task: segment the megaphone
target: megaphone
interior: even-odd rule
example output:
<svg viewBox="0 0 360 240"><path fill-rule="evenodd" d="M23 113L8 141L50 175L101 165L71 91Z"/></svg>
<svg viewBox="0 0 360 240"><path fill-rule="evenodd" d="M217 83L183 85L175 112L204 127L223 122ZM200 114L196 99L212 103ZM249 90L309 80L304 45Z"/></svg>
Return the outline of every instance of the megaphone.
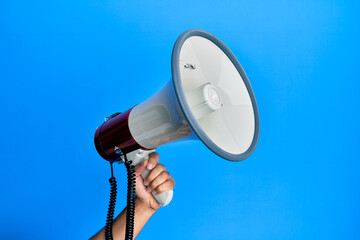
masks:
<svg viewBox="0 0 360 240"><path fill-rule="evenodd" d="M103 158L111 162L119 160L119 155L126 156L133 161L134 166L147 158L149 153L160 146L167 143L181 140L196 139L201 140L209 149L222 158L231 161L242 161L251 155L255 149L259 136L259 117L256 99L249 81L242 67L232 52L216 36L201 30L189 30L180 35L174 46L171 60L172 78L160 91L145 101L122 113L106 121L95 130L95 145L98 152ZM155 196L160 205L165 205L170 202L172 195L172 190ZM143 175L144 179L148 172Z"/></svg>

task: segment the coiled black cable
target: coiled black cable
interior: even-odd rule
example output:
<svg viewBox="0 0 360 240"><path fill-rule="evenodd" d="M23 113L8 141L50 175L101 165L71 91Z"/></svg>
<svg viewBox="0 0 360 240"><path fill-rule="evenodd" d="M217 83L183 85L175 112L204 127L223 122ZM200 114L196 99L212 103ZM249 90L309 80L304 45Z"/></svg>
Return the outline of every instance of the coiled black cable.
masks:
<svg viewBox="0 0 360 240"><path fill-rule="evenodd" d="M126 223L126 227L125 240L133 240L134 227L134 223L135 203L135 199L136 195L135 190L136 180L135 176L136 176L134 172L135 172L134 167L131 160L129 162L127 159L126 154L124 155L125 159L125 164L127 171L128 184L127 193L127 208Z"/></svg>
<svg viewBox="0 0 360 240"><path fill-rule="evenodd" d="M134 228L135 199L136 198L135 187L136 183L134 166L132 165L132 161L128 161L126 155L124 155L125 159L125 164L127 171L128 184L127 191L127 206L126 223L126 227L125 240L133 240ZM116 199L117 191L117 186L115 177L113 176L113 172L112 161L111 164L111 177L109 180L111 188L110 194L110 198L107 217L105 229L105 240L113 240L112 229L114 215Z"/></svg>
<svg viewBox="0 0 360 240"><path fill-rule="evenodd" d="M116 201L117 191L117 185L115 177L113 177L113 172L112 161L111 164L111 177L109 180L111 189L110 192L110 197L108 211L106 222L105 231L105 239L108 240L113 240L112 232L112 228L114 215Z"/></svg>

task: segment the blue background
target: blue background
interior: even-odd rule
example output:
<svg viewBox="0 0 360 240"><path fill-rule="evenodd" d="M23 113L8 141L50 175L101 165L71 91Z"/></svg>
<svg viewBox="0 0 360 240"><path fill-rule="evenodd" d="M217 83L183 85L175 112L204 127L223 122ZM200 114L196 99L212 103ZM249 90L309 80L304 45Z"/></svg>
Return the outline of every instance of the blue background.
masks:
<svg viewBox="0 0 360 240"><path fill-rule="evenodd" d="M103 117L118 111L123 111L145 100L159 90L171 77L170 61L173 44L183 31L194 28L206 30L217 36L234 52L248 75L258 102L260 117L260 139L255 153L247 160L237 163L225 161L216 156L200 142L181 142L160 147L161 160L167 167L176 181L173 203L155 213L137 239L238 239L360 239L360 127L359 61L360 49L360 7L358 1L277 1L128 1L100 0L84 1L14 1L0 2L0 191L0 238L13 240L22 239L87 239L105 224L109 192L110 167L96 152L93 143L94 129L103 122ZM126 182L124 165L116 165L115 170L119 185L117 213L125 206Z"/></svg>

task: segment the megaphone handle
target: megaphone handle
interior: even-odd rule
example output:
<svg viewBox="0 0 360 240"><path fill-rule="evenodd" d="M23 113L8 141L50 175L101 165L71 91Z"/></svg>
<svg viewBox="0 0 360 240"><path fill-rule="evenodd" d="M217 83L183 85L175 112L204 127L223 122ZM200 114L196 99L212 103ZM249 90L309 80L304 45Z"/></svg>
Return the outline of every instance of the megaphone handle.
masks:
<svg viewBox="0 0 360 240"><path fill-rule="evenodd" d="M131 162L135 165L142 163L145 159L148 159L150 154L156 150L143 150L139 149L134 151L127 154L127 158L133 161ZM173 190L168 190L164 192L159 194L153 194L154 197L160 205L161 206L165 206L171 202L173 195ZM146 169L145 169L143 173L141 175L143 179L146 179L150 172L150 170Z"/></svg>

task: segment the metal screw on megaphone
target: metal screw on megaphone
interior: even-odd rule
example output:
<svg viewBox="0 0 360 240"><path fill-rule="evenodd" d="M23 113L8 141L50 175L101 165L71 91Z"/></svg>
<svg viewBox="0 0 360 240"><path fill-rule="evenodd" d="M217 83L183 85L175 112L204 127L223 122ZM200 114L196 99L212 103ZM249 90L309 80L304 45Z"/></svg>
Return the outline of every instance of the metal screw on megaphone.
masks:
<svg viewBox="0 0 360 240"><path fill-rule="evenodd" d="M196 69L196 66L192 64L191 64L188 63L183 66L186 68Z"/></svg>

